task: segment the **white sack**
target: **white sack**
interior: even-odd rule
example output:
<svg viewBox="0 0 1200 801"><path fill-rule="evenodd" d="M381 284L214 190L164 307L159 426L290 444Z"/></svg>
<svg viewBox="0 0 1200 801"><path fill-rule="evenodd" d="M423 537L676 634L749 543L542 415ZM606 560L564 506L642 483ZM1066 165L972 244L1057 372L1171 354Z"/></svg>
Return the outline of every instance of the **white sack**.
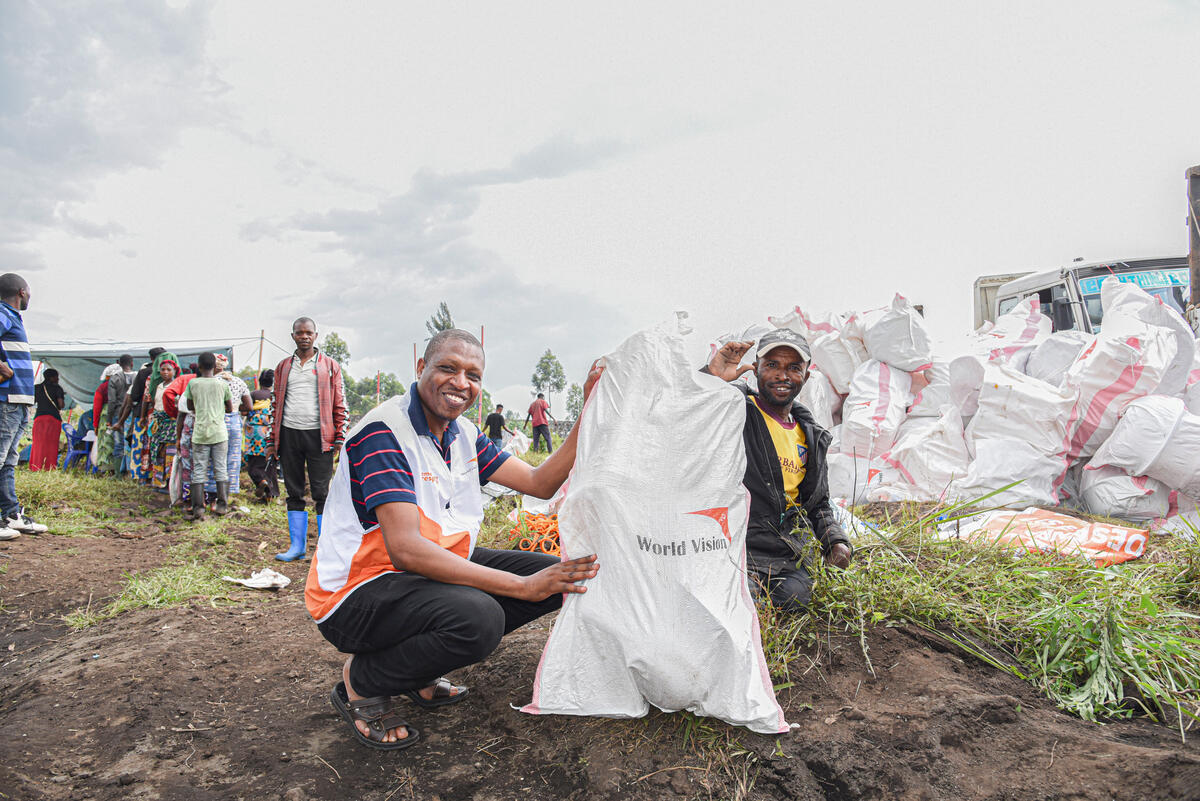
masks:
<svg viewBox="0 0 1200 801"><path fill-rule="evenodd" d="M843 322L840 332L844 338L863 346L865 352L866 331L885 315L889 311L889 307L879 307L863 311L850 313Z"/></svg>
<svg viewBox="0 0 1200 801"><path fill-rule="evenodd" d="M1072 394L1019 372L1009 366L992 362L986 365L978 401L978 409L966 431L971 449L981 439L1018 439L1029 443L1042 453L1054 455L1064 452L1068 418L1076 402Z"/></svg>
<svg viewBox="0 0 1200 801"><path fill-rule="evenodd" d="M1143 326L1168 329L1175 344L1172 356L1165 360L1160 384L1151 391L1157 394L1176 396L1183 392L1192 366L1196 344L1195 335L1179 313L1136 285L1106 279L1101 285L1101 301L1104 312L1102 334L1117 337L1127 334L1137 336Z"/></svg>
<svg viewBox="0 0 1200 801"><path fill-rule="evenodd" d="M911 377L907 373L875 360L869 360L857 370L852 380L847 398L843 404L840 449L844 453L867 458L878 457L891 448L910 402Z"/></svg>
<svg viewBox="0 0 1200 801"><path fill-rule="evenodd" d="M967 355L956 358L949 363L950 402L958 407L966 419L977 413L980 390L983 382L986 362L983 358L975 355Z"/></svg>
<svg viewBox="0 0 1200 801"><path fill-rule="evenodd" d="M907 411L909 417L938 417L943 406L953 404L950 367L949 362L935 361L928 369L912 375L912 384L913 400Z"/></svg>
<svg viewBox="0 0 1200 801"><path fill-rule="evenodd" d="M1192 369L1188 376L1187 383L1184 394L1185 402L1190 413L1200 415L1200 339L1195 344L1195 352L1192 364Z"/></svg>
<svg viewBox="0 0 1200 801"><path fill-rule="evenodd" d="M874 490L882 486L882 477L881 464L870 459L860 458L837 452L831 446L827 459L827 466L830 497L843 499L851 505L867 502Z"/></svg>
<svg viewBox="0 0 1200 801"><path fill-rule="evenodd" d="M1169 487L1153 478L1131 476L1120 468L1109 466L1095 468L1089 467L1083 471L1080 483L1080 491L1084 511L1097 515L1109 516L1132 521L1142 521L1166 517L1169 510Z"/></svg>
<svg viewBox="0 0 1200 801"><path fill-rule="evenodd" d="M1094 335L1079 330L1068 330L1054 333L1044 340L1032 351L1025 367L1025 374L1058 387L1065 377L1067 371L1083 349L1094 339Z"/></svg>
<svg viewBox="0 0 1200 801"><path fill-rule="evenodd" d="M1155 395L1131 401L1124 409L1111 436L1100 446L1089 465L1095 467L1110 465L1120 468L1131 475L1152 477L1188 497L1200 497L1200 416L1189 414L1182 399Z"/></svg>
<svg viewBox="0 0 1200 801"><path fill-rule="evenodd" d="M834 389L828 378L816 368L811 368L799 394L797 400L812 413L818 425L826 429L832 429L835 423L835 416L839 416L843 399Z"/></svg>
<svg viewBox="0 0 1200 801"><path fill-rule="evenodd" d="M880 459L898 472L908 500L940 501L946 497L954 481L964 479L967 473L969 457L960 414L956 407L947 405L938 418L912 418L901 425L895 446Z"/></svg>
<svg viewBox="0 0 1200 801"><path fill-rule="evenodd" d="M528 451L532 443L530 439L520 431L516 431L504 445L503 451L510 453L515 456L520 456Z"/></svg>
<svg viewBox="0 0 1200 801"><path fill-rule="evenodd" d="M1072 460L1091 457L1100 445L1113 432L1119 412L1132 400L1151 394L1159 385L1177 349L1173 333L1166 328L1146 325L1126 317L1120 324L1105 325L1100 335L1084 349L1069 369L1061 385L1065 390L1074 393L1077 399L1068 424L1068 454ZM1106 282L1102 288L1102 296L1109 286L1120 286L1114 282Z"/></svg>
<svg viewBox="0 0 1200 801"><path fill-rule="evenodd" d="M953 486L951 495L962 501L974 501L991 492L1017 481L1023 482L980 503L981 505L1020 508L1032 505L1055 505L1059 502L1055 487L1061 482L1067 466L1063 458L1046 454L1027 442L1013 439L988 439L975 442L975 459L969 466L966 478Z"/></svg>
<svg viewBox="0 0 1200 801"><path fill-rule="evenodd" d="M526 712L624 717L645 716L651 703L667 712L684 709L771 735L789 730L775 697L761 646L757 613L746 581L744 544L749 500L742 484L746 463L742 436L746 403L741 393L721 380L693 370L682 337L660 329L632 335L610 356L579 423L577 456L559 517L561 547L566 559L597 553L601 569L583 594L568 594L548 640Z"/></svg>
<svg viewBox="0 0 1200 801"><path fill-rule="evenodd" d="M842 317L833 313L817 314L808 314L797 305L792 311L784 315L768 317L768 322L777 328L787 328L802 335L810 345L818 337L827 333L834 333L839 332L842 324Z"/></svg>
<svg viewBox="0 0 1200 801"><path fill-rule="evenodd" d="M1023 300L1005 314L999 316L991 327L982 327L972 336L971 351L988 361L998 361L1009 364L1019 370L1023 370L1030 355L1037 346L1051 334L1052 321L1040 311L1040 303L1035 295Z"/></svg>
<svg viewBox="0 0 1200 801"><path fill-rule="evenodd" d="M868 359L865 348L856 340L846 339L836 331L819 335L811 344L813 365L826 375L835 390L840 394L846 394L854 374L858 367Z"/></svg>
<svg viewBox="0 0 1200 801"><path fill-rule="evenodd" d="M932 343L921 316L902 295L896 294L889 309L865 328L863 341L871 358L909 372L926 368L931 364L933 358Z"/></svg>

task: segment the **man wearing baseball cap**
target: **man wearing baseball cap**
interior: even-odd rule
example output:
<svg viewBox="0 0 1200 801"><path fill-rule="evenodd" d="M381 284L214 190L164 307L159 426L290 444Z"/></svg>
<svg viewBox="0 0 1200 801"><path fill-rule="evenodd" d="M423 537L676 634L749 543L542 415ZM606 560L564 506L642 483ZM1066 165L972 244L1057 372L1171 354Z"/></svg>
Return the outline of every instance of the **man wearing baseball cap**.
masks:
<svg viewBox="0 0 1200 801"><path fill-rule="evenodd" d="M836 521L829 497L826 457L832 435L817 424L807 408L795 402L807 376L812 354L806 341L791 329L781 328L764 335L758 342L730 342L719 348L703 371L730 382L752 370L757 380L757 392L740 382L733 384L746 395L746 418L743 431L747 465L743 482L751 498L746 543L747 561L752 588L781 609L796 611L806 607L810 599L813 581L809 569L809 538L815 535L826 561L837 567L848 567L853 553L847 536ZM757 360L753 364L739 365L742 359L753 348Z"/></svg>

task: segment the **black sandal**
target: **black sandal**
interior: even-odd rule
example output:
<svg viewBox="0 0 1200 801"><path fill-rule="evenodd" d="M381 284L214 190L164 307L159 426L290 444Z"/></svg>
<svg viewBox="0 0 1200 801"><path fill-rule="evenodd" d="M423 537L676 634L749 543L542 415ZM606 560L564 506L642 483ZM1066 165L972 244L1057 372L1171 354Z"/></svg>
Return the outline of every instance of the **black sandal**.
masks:
<svg viewBox="0 0 1200 801"><path fill-rule="evenodd" d="M424 708L434 708L456 703L464 699L469 694L469 690L466 686L454 685L448 678L441 677L433 684L434 690L432 699L425 699L418 690L409 690L404 693L417 705Z"/></svg>
<svg viewBox="0 0 1200 801"><path fill-rule="evenodd" d="M331 703L349 724L356 738L363 744L369 747L382 750L397 750L409 747L418 741L420 732L391 711L391 698L384 696L366 698L355 701L349 701L344 682L338 682L331 691L330 696ZM402 727L408 732L406 737L393 742L383 742L382 739L389 730ZM370 735L364 735L356 724L356 720L367 723Z"/></svg>

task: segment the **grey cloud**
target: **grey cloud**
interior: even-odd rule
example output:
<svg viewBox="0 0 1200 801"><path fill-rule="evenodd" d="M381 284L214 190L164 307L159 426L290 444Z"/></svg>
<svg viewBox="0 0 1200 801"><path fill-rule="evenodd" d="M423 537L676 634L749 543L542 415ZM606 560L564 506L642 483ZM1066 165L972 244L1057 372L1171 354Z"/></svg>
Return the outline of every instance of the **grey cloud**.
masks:
<svg viewBox="0 0 1200 801"><path fill-rule="evenodd" d="M96 180L108 173L155 164L185 126L216 118L214 101L223 89L203 60L209 7L200 1L179 9L154 0L130 0L122 2L39 3L15 0L0 7L0 242L18 246L30 242L44 228L57 228L79 236L110 238L123 233L118 222L87 222L72 214L69 205L87 199ZM9 247L5 254L23 269L35 268L38 260L32 250Z"/></svg>
<svg viewBox="0 0 1200 801"><path fill-rule="evenodd" d="M527 382L539 356L549 346L570 370L580 371L624 329L622 312L582 292L556 287L551 280L527 284L496 254L471 244L472 219L480 204L483 187L559 177L597 166L621 154L626 146L615 141L582 142L560 135L517 157L506 167L443 175L427 171L415 174L408 192L386 198L371 210L341 209L296 215L283 223L256 221L242 229L247 239L301 233L315 237L318 250L347 254L352 266L330 270L325 286L305 303L304 310L321 320L322 331L354 329L357 341L351 343L356 358L395 360L396 371L406 375L413 341L423 348L425 321L440 301L446 300L459 325L486 325L489 385L500 386Z"/></svg>

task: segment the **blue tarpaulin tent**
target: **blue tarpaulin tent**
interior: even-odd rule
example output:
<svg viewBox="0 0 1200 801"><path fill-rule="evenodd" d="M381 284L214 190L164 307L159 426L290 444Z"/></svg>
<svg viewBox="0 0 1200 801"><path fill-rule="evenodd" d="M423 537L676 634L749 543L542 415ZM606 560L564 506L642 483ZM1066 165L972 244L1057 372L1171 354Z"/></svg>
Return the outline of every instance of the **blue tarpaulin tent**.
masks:
<svg viewBox="0 0 1200 801"><path fill-rule="evenodd" d="M194 340L172 342L79 340L67 342L30 343L31 358L59 371L60 383L71 401L90 406L93 394L101 382L101 376L105 367L116 362L120 355L127 353L133 356L135 371L149 361L148 352L151 347L160 346L175 354L184 369L203 352L222 353L230 359L230 370L236 370L233 361L233 345L227 340Z"/></svg>

